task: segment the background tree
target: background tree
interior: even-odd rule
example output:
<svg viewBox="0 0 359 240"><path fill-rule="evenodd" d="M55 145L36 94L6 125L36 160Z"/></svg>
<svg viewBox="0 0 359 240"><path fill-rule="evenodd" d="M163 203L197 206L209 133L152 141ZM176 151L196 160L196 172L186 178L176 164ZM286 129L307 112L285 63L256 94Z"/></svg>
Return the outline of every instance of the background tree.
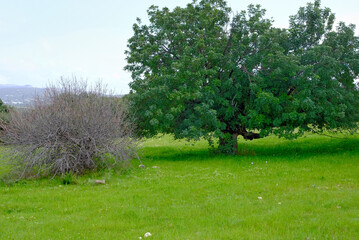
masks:
<svg viewBox="0 0 359 240"><path fill-rule="evenodd" d="M4 103L0 98L0 113L8 113L9 111L9 107L5 104Z"/></svg>
<svg viewBox="0 0 359 240"><path fill-rule="evenodd" d="M184 8L177 7L172 12L167 8L160 9L154 5L148 9L149 24L142 24L140 20L133 26L134 34L128 41L127 62L126 69L132 72L131 92L129 98L132 109L136 112L138 132L143 135L153 135L159 132L166 133L173 133L176 138L198 139L204 137L211 141L213 136L219 137L219 150L228 153L237 153L237 136L251 140L273 133L282 137L292 138L299 136L306 131L321 131L325 129L352 129L357 127L359 99L354 83L359 71L358 38L354 36L354 26L341 23L336 31L332 30L334 16L329 9L320 7L320 1L315 1L300 9L297 14L290 17L290 29L278 29L271 26L272 22L264 17L265 11L258 5L250 5L247 10L234 15L224 0L193 1Z"/></svg>
<svg viewBox="0 0 359 240"><path fill-rule="evenodd" d="M9 110L12 108L7 105L0 99L0 123L4 124L8 124L10 120L10 117ZM4 130L0 125L0 132ZM0 143L2 143L1 141L0 139Z"/></svg>

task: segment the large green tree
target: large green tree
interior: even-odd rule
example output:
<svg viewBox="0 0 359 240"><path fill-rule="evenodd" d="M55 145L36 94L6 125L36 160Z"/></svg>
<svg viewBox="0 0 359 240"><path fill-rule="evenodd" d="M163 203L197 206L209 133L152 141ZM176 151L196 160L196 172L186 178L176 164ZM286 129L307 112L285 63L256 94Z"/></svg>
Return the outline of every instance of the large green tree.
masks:
<svg viewBox="0 0 359 240"><path fill-rule="evenodd" d="M128 41L127 59L128 65L124 68L132 72L131 92L129 98L137 119L137 126L140 134L149 136L159 133L173 133L176 138L198 139L204 137L211 140L213 136L219 138L219 150L228 153L237 153L237 139L239 135L250 140L273 134L289 138L300 136L305 131L341 130L356 129L359 118L359 99L355 81L359 73L359 40L354 34L354 26L340 23L336 30L333 30L334 14L327 8L321 8L319 0L299 9L298 13L290 18L290 29L279 29L272 26L272 21L265 18L265 10L258 5L250 5L247 10L234 14L224 0L202 0L194 1L183 8L178 7L171 11L167 8L150 7L148 11L149 24L142 24L140 20L133 26L134 34Z"/></svg>

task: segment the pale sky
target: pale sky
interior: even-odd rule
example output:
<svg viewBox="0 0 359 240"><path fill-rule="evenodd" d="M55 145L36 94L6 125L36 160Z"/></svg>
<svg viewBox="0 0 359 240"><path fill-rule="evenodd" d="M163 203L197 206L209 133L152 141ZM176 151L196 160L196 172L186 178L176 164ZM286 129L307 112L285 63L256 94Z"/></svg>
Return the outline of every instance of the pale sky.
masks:
<svg viewBox="0 0 359 240"><path fill-rule="evenodd" d="M49 81L54 82L62 76L75 76L87 79L90 83L100 79L118 94L124 94L129 92L128 84L131 80L131 74L122 70L126 64L124 51L126 50L127 40L133 35L132 26L138 16L146 23L147 17L146 11L151 4L172 9L176 6L184 6L192 0L179 0L175 1L167 0L94 0L0 0L0 84L31 85L35 87L45 87ZM295 14L300 6L305 6L308 0L227 0L228 4L235 12L243 10L250 4L259 4L267 10L266 17L273 18L275 27L288 27L289 16ZM359 0L322 0L322 5L331 8L336 15L336 20L356 24L359 28Z"/></svg>

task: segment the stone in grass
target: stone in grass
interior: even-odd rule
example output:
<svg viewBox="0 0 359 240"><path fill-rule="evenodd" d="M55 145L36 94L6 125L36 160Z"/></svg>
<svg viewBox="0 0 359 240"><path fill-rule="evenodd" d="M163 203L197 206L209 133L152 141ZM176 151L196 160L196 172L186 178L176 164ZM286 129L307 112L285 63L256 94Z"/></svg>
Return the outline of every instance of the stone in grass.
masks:
<svg viewBox="0 0 359 240"><path fill-rule="evenodd" d="M95 184L105 184L106 183L105 180L95 180Z"/></svg>
<svg viewBox="0 0 359 240"><path fill-rule="evenodd" d="M146 238L151 236L153 235L149 232L148 232L144 234L145 239Z"/></svg>

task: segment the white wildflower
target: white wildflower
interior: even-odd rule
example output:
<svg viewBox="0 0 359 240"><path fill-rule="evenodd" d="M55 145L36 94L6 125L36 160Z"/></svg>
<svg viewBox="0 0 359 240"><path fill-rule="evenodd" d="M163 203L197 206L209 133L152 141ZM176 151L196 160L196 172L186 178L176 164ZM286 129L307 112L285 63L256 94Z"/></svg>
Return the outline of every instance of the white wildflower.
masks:
<svg viewBox="0 0 359 240"><path fill-rule="evenodd" d="M148 232L144 234L145 239L146 238L151 236L153 235L149 232Z"/></svg>
<svg viewBox="0 0 359 240"><path fill-rule="evenodd" d="M262 200L262 197L259 196L258 199L261 200Z"/></svg>

